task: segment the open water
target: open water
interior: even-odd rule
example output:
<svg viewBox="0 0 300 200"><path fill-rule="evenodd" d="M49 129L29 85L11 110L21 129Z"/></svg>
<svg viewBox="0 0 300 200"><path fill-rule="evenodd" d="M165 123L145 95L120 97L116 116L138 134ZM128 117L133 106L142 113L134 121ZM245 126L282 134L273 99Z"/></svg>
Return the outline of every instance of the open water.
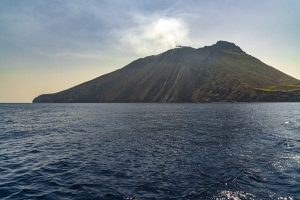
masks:
<svg viewBox="0 0 300 200"><path fill-rule="evenodd" d="M182 104L141 104L0 104L0 198L7 199L169 199L269 199L292 200L300 199L300 103L252 103Z"/></svg>

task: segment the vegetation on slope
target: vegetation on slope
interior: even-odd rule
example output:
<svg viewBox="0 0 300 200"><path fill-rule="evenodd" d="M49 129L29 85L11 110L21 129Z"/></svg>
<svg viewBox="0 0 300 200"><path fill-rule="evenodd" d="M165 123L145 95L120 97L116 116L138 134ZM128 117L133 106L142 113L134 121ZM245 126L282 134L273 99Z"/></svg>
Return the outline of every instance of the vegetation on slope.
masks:
<svg viewBox="0 0 300 200"><path fill-rule="evenodd" d="M263 63L259 60L249 55L233 43L220 41L213 45L197 49L187 47L172 49L158 55L139 59L116 71L99 77L95 79L58 93L43 95L35 98L33 102L207 102L230 101L300 101L300 82L296 79L281 72Z"/></svg>

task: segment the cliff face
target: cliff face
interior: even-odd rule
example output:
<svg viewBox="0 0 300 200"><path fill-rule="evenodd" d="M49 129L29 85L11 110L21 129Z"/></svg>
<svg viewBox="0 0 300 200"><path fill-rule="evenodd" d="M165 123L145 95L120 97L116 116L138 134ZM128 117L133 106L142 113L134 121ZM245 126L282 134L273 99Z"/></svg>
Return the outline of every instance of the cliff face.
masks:
<svg viewBox="0 0 300 200"><path fill-rule="evenodd" d="M43 94L32 101L38 103L45 102L207 102L230 101L300 101L300 81L285 74L263 63L259 60L247 54L234 44L224 41L220 41L213 45L197 49L188 47L184 47L172 49L158 55L146 57L137 60L120 69L69 89L53 94Z"/></svg>

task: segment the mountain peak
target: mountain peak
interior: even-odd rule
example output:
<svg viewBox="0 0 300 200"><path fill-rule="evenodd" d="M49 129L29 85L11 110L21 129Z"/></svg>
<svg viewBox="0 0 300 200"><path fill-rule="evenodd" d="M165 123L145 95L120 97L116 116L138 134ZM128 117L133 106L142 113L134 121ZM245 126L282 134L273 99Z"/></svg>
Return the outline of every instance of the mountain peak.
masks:
<svg viewBox="0 0 300 200"><path fill-rule="evenodd" d="M267 65L247 54L241 53L243 52L238 46L233 43L219 40L216 44L198 49L180 46L180 48L172 49L160 54L139 59L120 69L74 87L57 93L42 95L32 100L35 102L56 102L64 103L68 102L77 103L114 102L206 102L229 101L300 101L300 81L289 76Z"/></svg>
<svg viewBox="0 0 300 200"><path fill-rule="evenodd" d="M239 47L233 43L227 41L223 41L221 40L219 41L215 44L211 46L215 47L219 49L230 50L237 50L242 51L240 47Z"/></svg>

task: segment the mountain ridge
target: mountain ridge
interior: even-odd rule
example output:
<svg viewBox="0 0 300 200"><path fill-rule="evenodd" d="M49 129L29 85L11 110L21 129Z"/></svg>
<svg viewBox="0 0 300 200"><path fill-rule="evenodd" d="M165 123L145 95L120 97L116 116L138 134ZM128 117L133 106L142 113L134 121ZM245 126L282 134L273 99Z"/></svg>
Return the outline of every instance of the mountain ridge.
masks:
<svg viewBox="0 0 300 200"><path fill-rule="evenodd" d="M57 93L40 95L33 100L34 103L52 102L59 103L86 103L109 102L213 102L226 101L230 102L235 101L239 102L264 101L300 101L300 81L272 67L265 64L256 58L246 53L238 46L233 43L225 41L219 41L211 46L206 46L202 48L182 47L171 49L157 55L149 56L135 60L124 67L115 71L101 76L63 91Z"/></svg>

